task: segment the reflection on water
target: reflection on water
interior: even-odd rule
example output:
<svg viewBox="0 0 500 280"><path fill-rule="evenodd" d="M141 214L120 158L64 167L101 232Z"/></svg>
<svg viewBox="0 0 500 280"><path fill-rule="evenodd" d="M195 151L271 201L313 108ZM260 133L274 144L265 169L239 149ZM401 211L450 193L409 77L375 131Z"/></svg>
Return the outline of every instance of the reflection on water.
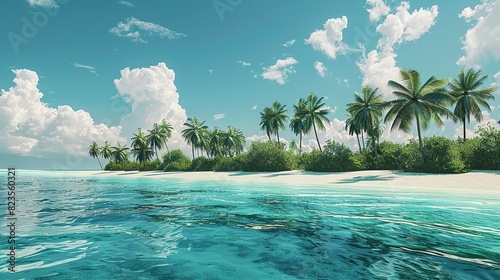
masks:
<svg viewBox="0 0 500 280"><path fill-rule="evenodd" d="M279 279L500 279L500 197L479 195L455 196L439 194L401 193L320 187L272 186L146 179L114 178L79 178L67 176L54 176L47 172L18 172L18 223L17 274L8 274L5 262L0 263L2 279Z"/></svg>

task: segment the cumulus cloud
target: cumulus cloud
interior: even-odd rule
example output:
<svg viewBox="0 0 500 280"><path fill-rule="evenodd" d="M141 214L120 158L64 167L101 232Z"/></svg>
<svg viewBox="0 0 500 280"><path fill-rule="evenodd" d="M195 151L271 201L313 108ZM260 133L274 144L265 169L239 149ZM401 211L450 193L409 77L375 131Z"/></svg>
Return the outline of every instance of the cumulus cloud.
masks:
<svg viewBox="0 0 500 280"><path fill-rule="evenodd" d="M273 80L277 82L277 83L281 85L285 84L287 80L288 74L296 72L292 67L299 62L292 57L289 57L283 60L279 58L275 64L264 69L262 76L264 79Z"/></svg>
<svg viewBox="0 0 500 280"><path fill-rule="evenodd" d="M243 67L251 66L251 63L239 60L236 62L238 63Z"/></svg>
<svg viewBox="0 0 500 280"><path fill-rule="evenodd" d="M289 47L293 45L294 45L294 44L296 41L296 39L292 39L294 40L290 40L283 44L284 47Z"/></svg>
<svg viewBox="0 0 500 280"><path fill-rule="evenodd" d="M338 53L345 53L348 49L347 45L342 42L343 38L343 29L347 28L348 21L346 15L341 18L335 18L329 19L323 24L323 29L314 31L309 38L305 40L305 44L310 44L315 50L320 51L326 54L329 58L335 59Z"/></svg>
<svg viewBox="0 0 500 280"><path fill-rule="evenodd" d="M498 72L493 76L495 80L495 82L491 85L494 87L499 87L500 89L500 71Z"/></svg>
<svg viewBox="0 0 500 280"><path fill-rule="evenodd" d="M30 6L35 7L52 8L54 8L59 7L55 0L27 0Z"/></svg>
<svg viewBox="0 0 500 280"><path fill-rule="evenodd" d="M320 77L324 78L327 72L327 68L322 62L316 61L314 64L314 66L317 72Z"/></svg>
<svg viewBox="0 0 500 280"><path fill-rule="evenodd" d="M165 63L159 63L158 65L147 68L125 69L121 70L121 78L114 80L118 93L125 101L131 105L131 112L121 120L121 126L124 128L122 134L129 136L136 132L138 128L148 129L152 127L153 123L159 123L163 118L170 123L174 129L172 137L169 141L169 147L176 148L180 148L186 151L190 151L181 134L185 122L187 118L186 111L179 105L179 96L175 83L175 72L167 67Z"/></svg>
<svg viewBox="0 0 500 280"><path fill-rule="evenodd" d="M390 8L385 4L383 0L367 0L367 4L371 6L371 8L366 9L369 13L369 19L372 21L378 21L384 16L388 15L390 11Z"/></svg>
<svg viewBox="0 0 500 280"><path fill-rule="evenodd" d="M438 6L435 5L428 9L421 8L410 13L409 10L411 5L407 2L402 2L398 8L396 14L389 14L385 19L383 23L378 26L376 30L383 36L378 43L378 47L387 50L391 50L395 44L400 44L406 41L412 41L420 38L423 34L427 33L434 24L438 14Z"/></svg>
<svg viewBox="0 0 500 280"><path fill-rule="evenodd" d="M137 19L133 17L129 17L123 22L119 22L116 26L110 29L110 32L114 34L119 37L123 37L128 38L135 42L147 43L148 42L142 38L146 37L159 37L161 38L166 37L171 40L186 36L185 34L179 33L171 30L158 24L153 23L149 22L145 22Z"/></svg>
<svg viewBox="0 0 500 280"><path fill-rule="evenodd" d="M363 55L361 59L357 64L364 77L362 83L363 85L367 85L373 88L379 88L379 92L387 97L388 96L392 96L392 89L387 84L389 80L400 81L400 69L396 65L396 54L392 52L381 52L374 50L367 55Z"/></svg>
<svg viewBox="0 0 500 280"><path fill-rule="evenodd" d="M77 63L72 63L71 66L72 64L75 68L79 68L84 69L90 72L91 73L95 74L96 76L98 75L96 71L95 67L81 64Z"/></svg>
<svg viewBox="0 0 500 280"><path fill-rule="evenodd" d="M466 21L474 20L476 23L473 27L468 30L462 40L465 53L457 62L457 64L469 67L479 67L479 63L488 57L492 57L496 60L500 59L500 30L500 1L497 0L493 2L484 1L473 9L469 8L464 9L459 16L465 18Z"/></svg>
<svg viewBox="0 0 500 280"><path fill-rule="evenodd" d="M45 103L41 101L43 95L38 88L39 77L35 72L24 69L12 71L17 76L13 79L15 86L6 91L2 89L0 97L0 153L40 157L52 155L77 154L86 154L86 149L91 141L96 141L102 143L107 140L113 142L124 140L120 138L121 126L109 127L103 124L96 124L89 114L82 110L74 110L68 106L50 107Z"/></svg>
<svg viewBox="0 0 500 280"><path fill-rule="evenodd" d="M127 1L117 1L118 4L124 5L130 7L134 7L136 6L132 3Z"/></svg>
<svg viewBox="0 0 500 280"><path fill-rule="evenodd" d="M225 118L225 114L223 113L219 114L214 114L213 116L213 120L219 120L223 118Z"/></svg>

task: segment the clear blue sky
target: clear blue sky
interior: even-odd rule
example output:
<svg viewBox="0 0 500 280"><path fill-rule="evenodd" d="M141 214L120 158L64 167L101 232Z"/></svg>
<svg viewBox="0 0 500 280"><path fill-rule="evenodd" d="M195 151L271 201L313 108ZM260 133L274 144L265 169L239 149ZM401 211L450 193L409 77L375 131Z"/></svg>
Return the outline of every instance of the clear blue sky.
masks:
<svg viewBox="0 0 500 280"><path fill-rule="evenodd" d="M0 88L2 92L0 99L0 166L16 165L20 168L50 168L54 162L67 162L69 154L84 153L90 139L125 142L138 127L146 129L163 117L181 125L187 116L205 120L208 126L225 128L230 125L241 129L250 140L265 135L259 128L259 111L277 99L290 110L297 100L310 92L327 97L325 101L332 110L329 118L332 122L321 136L320 142L333 138L355 148L355 141L342 131L346 104L351 102L353 93L360 90L363 84L378 86L389 100L391 94L385 87L388 79L397 79L397 67L418 69L424 78L434 75L440 78L454 77L462 67L479 67L489 78L486 85L500 84L500 47L500 1L392 1L372 0L366 1L206 0L180 1L8 0L0 3ZM442 134L453 139L459 126L449 122L444 129L433 127L424 135ZM68 168L95 168L92 160L82 157L71 164L65 163ZM403 142L413 136L392 132L387 128L384 138ZM500 97L496 94L497 100L490 103L494 109L487 119L500 120ZM186 150L187 146L178 136L171 144ZM288 141L297 137L288 131L282 133ZM133 74L120 72L128 67ZM469 128L474 132L476 123L472 123ZM305 145L315 146L308 138ZM162 85L162 79L171 81Z"/></svg>

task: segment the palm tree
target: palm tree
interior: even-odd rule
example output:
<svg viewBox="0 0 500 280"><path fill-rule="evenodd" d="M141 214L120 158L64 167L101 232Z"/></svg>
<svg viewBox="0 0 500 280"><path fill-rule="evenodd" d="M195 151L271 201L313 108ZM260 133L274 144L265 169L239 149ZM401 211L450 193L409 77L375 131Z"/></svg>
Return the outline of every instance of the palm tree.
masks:
<svg viewBox="0 0 500 280"><path fill-rule="evenodd" d="M110 147L111 147L108 141L105 141L104 145L101 148L101 154L103 158L109 160L111 157L111 151Z"/></svg>
<svg viewBox="0 0 500 280"><path fill-rule="evenodd" d="M412 120L416 120L417 131L422 159L425 160L421 132L421 127L426 129L432 119L438 126L443 126L442 115L455 121L457 120L452 112L445 107L452 103L452 98L443 87L448 82L444 79L437 79L432 75L422 86L419 72L415 70L407 70L401 69L400 72L402 79L402 84L391 80L387 84L394 89L393 93L398 98L387 103L390 108L385 118L384 122L393 121L391 130L396 129L402 130L407 133L411 133Z"/></svg>
<svg viewBox="0 0 500 280"><path fill-rule="evenodd" d="M227 152L230 157L232 157L236 154L238 154L242 152L244 148L245 140L242 132L238 129L232 127L228 127L227 131L223 134L222 143L223 146Z"/></svg>
<svg viewBox="0 0 500 280"><path fill-rule="evenodd" d="M152 159L154 155L154 152L150 146L145 142L139 142L136 146L135 145L131 151L135 158L139 163L141 168L142 167L144 163Z"/></svg>
<svg viewBox="0 0 500 280"><path fill-rule="evenodd" d="M185 121L184 126L188 127L182 131L182 135L187 142L192 145L192 154L194 160L194 150L203 142L204 134L206 134L206 130L209 128L203 124L206 122L203 122L199 123L197 119L194 117L192 118L188 118L186 123Z"/></svg>
<svg viewBox="0 0 500 280"><path fill-rule="evenodd" d="M207 154L210 156L215 157L222 156L223 154L222 141L223 133L219 128L215 127L213 130L208 133L208 145Z"/></svg>
<svg viewBox="0 0 500 280"><path fill-rule="evenodd" d="M470 124L470 116L472 115L476 121L481 122L483 118L480 107L482 107L489 112L491 111L490 107L486 100L494 100L492 93L496 91L495 87L486 88L480 89L481 85L485 82L488 76L481 76L481 70L474 71L472 68L465 71L463 69L459 72L458 79L454 78L449 83L450 90L449 92L455 99L455 103L456 103L454 111L455 116L461 120L463 124L463 139L466 140L466 121Z"/></svg>
<svg viewBox="0 0 500 280"><path fill-rule="evenodd" d="M325 104L322 103L324 96L318 99L313 93L309 93L305 100L299 101L298 112L295 114L300 118L304 118L304 122L309 122L313 125L308 129L304 131L307 134L310 130L311 127L313 128L319 148L320 152L322 152L322 150L317 133L317 128L321 130L325 130L324 122L330 122L326 116L328 114L329 110L325 108Z"/></svg>
<svg viewBox="0 0 500 280"><path fill-rule="evenodd" d="M352 137L355 133L358 144L359 150L362 151L362 147L360 142L359 135L361 130L360 129L354 120L354 118L350 112L348 111L347 110L347 115L349 116L346 120L346 124L345 128Z"/></svg>
<svg viewBox="0 0 500 280"><path fill-rule="evenodd" d="M299 135L299 154L301 154L302 150L303 135L308 131L311 129L311 123L308 118L304 117L304 115L300 116L299 115L300 107L304 102L302 98L298 100L298 104L293 106L293 116L290 122L290 128L295 135Z"/></svg>
<svg viewBox="0 0 500 280"><path fill-rule="evenodd" d="M155 151L156 156L157 160L159 160L158 153L158 149L162 149L167 137L166 132L163 128L156 123L153 124L153 129L149 130L148 131L148 135L146 136L146 140L148 145L151 149Z"/></svg>
<svg viewBox="0 0 500 280"><path fill-rule="evenodd" d="M147 145L147 139L143 132L141 128L139 128L137 134L133 134L133 137L130 139L132 140L131 147L134 148L143 146Z"/></svg>
<svg viewBox="0 0 500 280"><path fill-rule="evenodd" d="M261 117L260 128L265 131L267 136L268 136L268 140L271 140L270 136L273 132L272 123L272 109L268 107L264 107L266 108L263 108L263 112L260 113Z"/></svg>
<svg viewBox="0 0 500 280"><path fill-rule="evenodd" d="M274 101L271 108L272 112L272 119L271 124L273 129L277 136L277 140L279 144L280 143L279 134L279 129L285 129L285 124L288 118L286 114L287 110L285 110L286 105L282 105L278 100Z"/></svg>
<svg viewBox="0 0 500 280"><path fill-rule="evenodd" d="M380 120L382 116L382 111L386 105L386 103L383 99L381 94L377 94L378 88L373 89L368 86L364 86L361 93L356 92L354 96L355 102L347 104L348 109L346 110L352 115L354 126L358 129L364 131L371 137L371 142L375 156L378 160L378 157L375 138L377 138L377 132L380 126Z"/></svg>
<svg viewBox="0 0 500 280"><path fill-rule="evenodd" d="M99 155L101 155L101 150L97 143L94 140L89 146L88 151L90 156L97 159L99 163L101 170L103 169L99 159Z"/></svg>
<svg viewBox="0 0 500 280"><path fill-rule="evenodd" d="M168 153L169 149L167 143L169 138L172 137L173 126L170 123L163 119L161 125L160 125L162 132L162 136L166 137L163 140L163 141Z"/></svg>
<svg viewBox="0 0 500 280"><path fill-rule="evenodd" d="M125 146L127 145L122 146L119 142L118 145L113 147L111 147L111 160L112 158L114 162L119 164L122 163L128 159L128 150L130 149Z"/></svg>

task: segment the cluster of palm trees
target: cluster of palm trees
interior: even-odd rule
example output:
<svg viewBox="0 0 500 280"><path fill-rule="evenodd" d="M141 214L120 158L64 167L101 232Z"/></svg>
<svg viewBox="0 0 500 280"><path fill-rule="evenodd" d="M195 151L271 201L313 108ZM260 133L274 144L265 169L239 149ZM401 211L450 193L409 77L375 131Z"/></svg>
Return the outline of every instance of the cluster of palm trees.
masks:
<svg viewBox="0 0 500 280"><path fill-rule="evenodd" d="M432 121L441 127L444 123L443 118L454 120L454 122L461 121L463 125L463 139L466 140L466 126L470 121L471 115L478 122L482 121L481 107L488 111L491 110L487 100L493 100L494 87L480 88L488 76L481 76L481 71L470 69L460 71L458 77L450 80L438 79L432 76L422 84L419 72L415 70L400 70L402 83L390 80L388 84L393 90L396 99L389 101L383 100L382 95L377 93L377 89L373 89L367 86L364 87L361 93L355 93L353 103L348 103L346 112L349 116L346 122L346 128L350 135L357 135L359 148L364 150L364 134L370 137L373 151L377 157L375 143L381 135L382 120L383 110L388 110L383 122L392 122L391 130L398 129L410 134L415 121L422 159L425 160L421 130L427 128ZM359 134L363 138L363 149L359 142ZM454 111L448 110L448 106L454 106Z"/></svg>
<svg viewBox="0 0 500 280"><path fill-rule="evenodd" d="M97 158L102 171L102 164L100 163L99 156L102 156L103 158L119 164L126 162L129 158L129 150L141 166L146 162L152 160L155 155L158 160L158 151L165 147L168 152L168 144L167 146L168 139L172 136L173 126L168 122L163 119L161 124L154 123L152 130L147 130L147 135L139 128L137 133L133 134L131 146L133 148L131 149L117 142L117 146L112 146L106 141L102 147L98 145L98 143L94 141L89 146L88 150L90 157Z"/></svg>
<svg viewBox="0 0 500 280"><path fill-rule="evenodd" d="M309 93L305 99L300 98L297 104L293 106L293 114L289 126L292 131L295 135L299 135L299 150L302 151L302 142L303 136L309 133L313 128L320 152L322 150L318 137L317 130L325 130L324 122L330 122L326 116L330 112L323 102L324 97L319 98L312 93ZM260 128L265 131L269 140L271 140L271 135L276 134L278 143L280 143L279 132L280 129L286 129L285 125L289 118L287 114L286 105L282 105L279 101L274 101L271 107L265 107L260 114Z"/></svg>
<svg viewBox="0 0 500 280"><path fill-rule="evenodd" d="M229 126L226 131L220 129L216 127L212 130L208 130L208 126L204 125L205 121L201 122L196 117L188 118L184 125L186 128L182 131L182 135L186 142L192 146L192 157L195 158L195 149L198 156L203 156L205 151L208 157L233 157L243 152L245 145L245 138L241 130Z"/></svg>

